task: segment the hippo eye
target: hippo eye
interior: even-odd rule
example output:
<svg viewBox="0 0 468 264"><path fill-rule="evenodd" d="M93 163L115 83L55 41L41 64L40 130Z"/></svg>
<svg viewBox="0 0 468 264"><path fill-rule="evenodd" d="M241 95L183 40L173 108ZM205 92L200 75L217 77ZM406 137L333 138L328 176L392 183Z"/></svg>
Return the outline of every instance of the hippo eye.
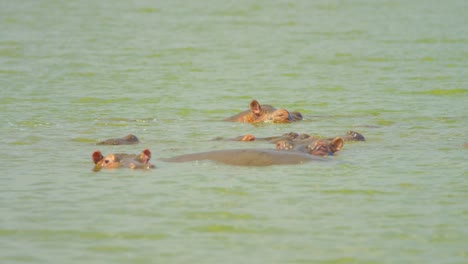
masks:
<svg viewBox="0 0 468 264"><path fill-rule="evenodd" d="M104 163L108 164L110 161L106 159L104 162Z"/></svg>

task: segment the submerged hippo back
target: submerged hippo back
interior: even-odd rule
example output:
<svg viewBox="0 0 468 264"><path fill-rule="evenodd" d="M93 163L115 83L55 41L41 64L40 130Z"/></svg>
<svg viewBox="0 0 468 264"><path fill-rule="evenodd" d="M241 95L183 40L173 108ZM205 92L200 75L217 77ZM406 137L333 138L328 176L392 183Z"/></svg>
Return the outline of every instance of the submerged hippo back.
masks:
<svg viewBox="0 0 468 264"><path fill-rule="evenodd" d="M263 166L278 165L299 164L315 160L322 161L326 160L326 159L299 152L289 152L266 149L233 149L229 150L222 150L187 154L161 160L168 162L187 162L201 160L210 160L230 165L247 166Z"/></svg>
<svg viewBox="0 0 468 264"><path fill-rule="evenodd" d="M96 145L125 145L138 144L139 142L138 138L134 135L132 133L121 138L113 138L109 139L99 142L96 143Z"/></svg>

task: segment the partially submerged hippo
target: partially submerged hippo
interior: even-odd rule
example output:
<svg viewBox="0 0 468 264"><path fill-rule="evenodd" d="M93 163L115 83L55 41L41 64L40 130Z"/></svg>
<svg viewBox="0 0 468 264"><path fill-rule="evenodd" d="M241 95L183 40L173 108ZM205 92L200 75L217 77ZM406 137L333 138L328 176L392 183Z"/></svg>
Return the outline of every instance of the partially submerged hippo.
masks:
<svg viewBox="0 0 468 264"><path fill-rule="evenodd" d="M254 135L250 134L245 134L247 135L243 135L232 138L227 138L217 137L211 140L216 141L250 141L254 141L258 140Z"/></svg>
<svg viewBox="0 0 468 264"><path fill-rule="evenodd" d="M272 140L269 142L275 143L278 141L283 140L287 140L295 142L297 144L309 144L314 142L320 139L321 140L325 139L328 140L332 140L337 137L325 138L314 136L310 136L306 134L301 134L301 136L299 136L293 139L278 138L278 140ZM353 131L348 131L343 135L337 136L339 137L344 141L365 141L365 138L360 133Z"/></svg>
<svg viewBox="0 0 468 264"><path fill-rule="evenodd" d="M276 149L278 150L297 151L307 153L313 155L320 156L324 156L328 155L332 156L342 148L344 144L344 140L340 137L336 137L332 139L317 139L304 143L286 140L281 140L276 142Z"/></svg>
<svg viewBox="0 0 468 264"><path fill-rule="evenodd" d="M317 160L327 160L322 157L310 155L303 152L293 151L286 151L270 149L230 149L226 150L219 150L182 155L170 158L162 159L163 161L170 162L187 162L205 160L210 160L230 165L247 166L259 166L282 165L288 165L299 164Z"/></svg>
<svg viewBox="0 0 468 264"><path fill-rule="evenodd" d="M338 137L333 140L317 140L316 144L311 144L307 146L294 148L292 147L279 147L275 150L265 149L238 149L220 150L182 155L170 158L162 159L163 161L172 162L185 162L203 160L210 160L230 165L249 166L263 166L276 165L299 164L315 160L323 160L319 156L333 155L342 148L344 140Z"/></svg>
<svg viewBox="0 0 468 264"><path fill-rule="evenodd" d="M327 151L332 155L332 153L337 152L333 149L340 149L344 142L345 141L365 141L364 137L359 133L352 131L348 131L345 135L331 138L321 138L313 136L306 137L302 138L298 137L294 139L281 139L274 141L269 141L276 144L277 149L303 151L308 152L312 149L319 148L323 151Z"/></svg>
<svg viewBox="0 0 468 264"><path fill-rule="evenodd" d="M96 145L123 145L138 144L139 142L138 138L134 135L133 134L129 134L121 138L113 138L109 139L96 143Z"/></svg>
<svg viewBox="0 0 468 264"><path fill-rule="evenodd" d="M278 109L275 108L270 105L262 105L256 100L252 100L249 105L249 109L233 116L223 119L226 121L236 122L251 123L269 122L274 123L287 123L302 120L302 115L298 112L290 112L287 110L282 108Z"/></svg>
<svg viewBox="0 0 468 264"><path fill-rule="evenodd" d="M243 135L232 138L227 138L227 139L220 137L215 138L212 140L217 141L223 141L221 140L228 141L245 141L243 142L252 141L266 141L274 143L279 140L289 139L291 140L302 139L310 137L309 135L305 134L299 134L295 132L290 132L279 136L263 137L255 137L254 135L250 134Z"/></svg>
<svg viewBox="0 0 468 264"><path fill-rule="evenodd" d="M310 141L319 139L322 137L314 136L310 136L309 134L301 133L301 134L294 132L290 132L278 136L264 137L256 137L252 134L248 134L232 138L225 139L220 137L213 139L214 140L240 141L266 141L271 143L275 143L279 141L285 140L296 141ZM365 138L360 133L353 131L348 131L343 135L339 136L345 141L365 141ZM332 137L327 139L333 139Z"/></svg>
<svg viewBox="0 0 468 264"><path fill-rule="evenodd" d="M151 157L151 153L149 149L145 149L139 154L126 154L124 153L108 154L105 158L99 150L93 152L92 159L95 165L92 171L99 171L103 168L107 169L120 168L143 169L149 169L154 168L154 164L148 163Z"/></svg>
<svg viewBox="0 0 468 264"><path fill-rule="evenodd" d="M347 131L345 135L341 136L344 140L345 141L366 141L364 136L361 134L355 131L350 131L352 130L348 131Z"/></svg>

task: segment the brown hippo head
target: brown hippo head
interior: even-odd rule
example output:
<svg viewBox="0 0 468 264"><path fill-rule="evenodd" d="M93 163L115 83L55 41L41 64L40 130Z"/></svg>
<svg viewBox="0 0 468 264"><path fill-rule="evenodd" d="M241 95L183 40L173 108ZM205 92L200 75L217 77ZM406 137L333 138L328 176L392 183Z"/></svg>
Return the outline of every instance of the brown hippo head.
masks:
<svg viewBox="0 0 468 264"><path fill-rule="evenodd" d="M292 118L289 113L286 109L277 109L269 105L262 105L256 100L252 100L250 103L249 108L253 118L251 122L253 123L262 122L283 123L287 122L291 122Z"/></svg>
<svg viewBox="0 0 468 264"><path fill-rule="evenodd" d="M341 137L335 137L334 139L328 140L320 139L310 144L306 147L306 152L307 152L313 155L322 156L330 155L330 156L337 152L343 147L344 141Z"/></svg>
<svg viewBox="0 0 468 264"><path fill-rule="evenodd" d="M285 109L281 108L282 109L278 109L270 113L267 113L263 119L264 120L260 120L257 122L261 122L282 123L288 123L293 121L293 119L290 113Z"/></svg>
<svg viewBox="0 0 468 264"><path fill-rule="evenodd" d="M262 105L255 99L250 102L249 106L249 110L244 111L233 116L226 118L225 121L239 122L250 123L269 122L274 123L287 123L302 120L302 115L298 112L289 113L286 109L277 109L270 105Z"/></svg>
<svg viewBox="0 0 468 264"><path fill-rule="evenodd" d="M321 156L333 155L337 152L343 147L344 141L341 137L337 137L331 140L325 139L319 139L314 141L309 144L302 144L295 142L287 140L283 140L276 142L276 149L281 150L291 150L303 152L308 153L312 155Z"/></svg>
<svg viewBox="0 0 468 264"><path fill-rule="evenodd" d="M104 157L100 151L94 151L92 155L92 159L95 165L92 171L98 171L103 168L107 169L120 168L143 169L155 168L149 161L151 157L151 153L149 149L144 149L139 155L133 154L126 154L122 153L114 154L109 154Z"/></svg>

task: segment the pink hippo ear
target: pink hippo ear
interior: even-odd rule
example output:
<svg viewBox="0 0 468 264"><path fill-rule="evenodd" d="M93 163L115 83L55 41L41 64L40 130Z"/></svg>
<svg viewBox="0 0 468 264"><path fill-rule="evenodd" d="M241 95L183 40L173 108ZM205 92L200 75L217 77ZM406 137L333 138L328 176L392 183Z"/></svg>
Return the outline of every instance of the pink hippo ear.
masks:
<svg viewBox="0 0 468 264"><path fill-rule="evenodd" d="M254 99L254 100L251 101L249 107L251 112L255 114L257 116L261 114L262 109L258 101Z"/></svg>
<svg viewBox="0 0 468 264"><path fill-rule="evenodd" d="M149 149L144 149L140 155L141 162L144 163L148 163L151 157L151 153Z"/></svg>
<svg viewBox="0 0 468 264"><path fill-rule="evenodd" d="M344 140L340 137L334 137L336 138L332 139L331 144L330 142L331 148L333 152L334 153L338 151L342 148L344 144Z"/></svg>
<svg viewBox="0 0 468 264"><path fill-rule="evenodd" d="M104 158L101 152L99 151L94 151L92 155L93 162L96 164Z"/></svg>

